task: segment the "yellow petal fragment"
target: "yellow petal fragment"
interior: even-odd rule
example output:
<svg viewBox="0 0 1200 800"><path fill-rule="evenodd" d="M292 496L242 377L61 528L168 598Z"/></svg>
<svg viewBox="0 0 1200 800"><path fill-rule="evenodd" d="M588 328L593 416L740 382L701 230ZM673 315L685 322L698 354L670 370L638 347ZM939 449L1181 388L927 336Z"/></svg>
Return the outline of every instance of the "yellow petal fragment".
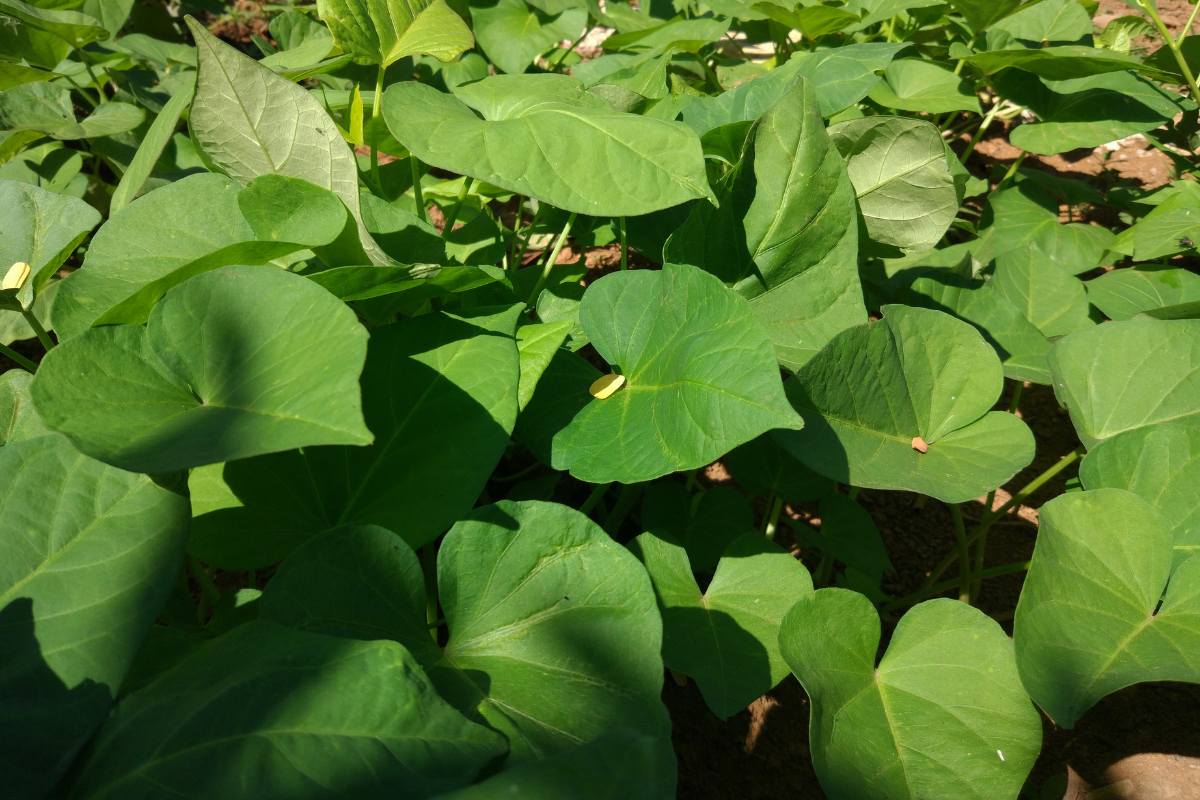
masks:
<svg viewBox="0 0 1200 800"><path fill-rule="evenodd" d="M601 400L606 399L611 396L621 388L626 382L625 376L620 374L610 373L599 378L591 384L589 391L592 396Z"/></svg>
<svg viewBox="0 0 1200 800"><path fill-rule="evenodd" d="M19 289L24 285L30 274L31 268L28 263L19 261L14 263L8 270L3 279L0 289L6 290L13 289Z"/></svg>

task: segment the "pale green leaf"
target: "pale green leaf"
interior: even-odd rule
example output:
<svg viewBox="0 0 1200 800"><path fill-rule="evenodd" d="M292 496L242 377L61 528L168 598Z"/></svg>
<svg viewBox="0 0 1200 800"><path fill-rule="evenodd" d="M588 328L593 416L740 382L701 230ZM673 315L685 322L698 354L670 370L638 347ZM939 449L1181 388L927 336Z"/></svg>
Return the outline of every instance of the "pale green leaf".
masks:
<svg viewBox="0 0 1200 800"><path fill-rule="evenodd" d="M442 0L317 0L318 15L329 27L335 41L342 50L352 54L357 63L387 66L405 57L428 54L448 62L474 46L474 40L465 22Z"/></svg>
<svg viewBox="0 0 1200 800"><path fill-rule="evenodd" d="M916 59L899 59L892 62L883 73L883 80L871 89L869 95L872 101L887 108L933 114L941 114L958 111L981 113L979 101L965 80L951 70L935 62Z"/></svg>
<svg viewBox="0 0 1200 800"><path fill-rule="evenodd" d="M1200 301L1200 275L1182 268L1148 267L1113 270L1086 282L1087 299L1112 320L1124 320L1149 311Z"/></svg>

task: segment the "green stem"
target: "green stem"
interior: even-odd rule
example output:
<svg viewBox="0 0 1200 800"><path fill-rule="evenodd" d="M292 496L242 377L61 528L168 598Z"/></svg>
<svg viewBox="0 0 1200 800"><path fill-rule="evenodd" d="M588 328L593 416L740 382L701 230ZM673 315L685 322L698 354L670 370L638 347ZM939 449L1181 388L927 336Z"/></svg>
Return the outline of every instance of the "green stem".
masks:
<svg viewBox="0 0 1200 800"><path fill-rule="evenodd" d="M1200 10L1200 2L1195 3L1195 4L1187 22L1180 32L1180 33L1176 40L1176 45L1181 45L1190 32Z"/></svg>
<svg viewBox="0 0 1200 800"><path fill-rule="evenodd" d="M559 67L561 66L566 57L570 55L587 36L591 32L592 28L588 27L567 49L562 51L556 58L554 62L549 65L551 72L557 72Z"/></svg>
<svg viewBox="0 0 1200 800"><path fill-rule="evenodd" d="M769 502L768 515L764 518L763 531L763 535L769 540L773 540L776 534L779 521L783 506L783 498L773 493Z"/></svg>
<svg viewBox="0 0 1200 800"><path fill-rule="evenodd" d="M847 495L850 500L856 501L858 496L860 492L860 487L854 486L849 486Z"/></svg>
<svg viewBox="0 0 1200 800"><path fill-rule="evenodd" d="M26 357L10 347L6 345L0 344L0 354L6 357L30 373L35 373L38 367L36 363Z"/></svg>
<svg viewBox="0 0 1200 800"><path fill-rule="evenodd" d="M1023 150L1018 157L1009 167L1002 178L997 184L996 188L997 190L1005 185L1016 173L1028 155L1029 154Z"/></svg>
<svg viewBox="0 0 1200 800"><path fill-rule="evenodd" d="M1017 382L1010 399L1008 412L1014 414L1018 411L1024 388L1024 382Z"/></svg>
<svg viewBox="0 0 1200 800"><path fill-rule="evenodd" d="M621 259L620 266L621 270L628 270L628 246L626 226L626 218L623 216L618 218L618 227L621 251Z"/></svg>
<svg viewBox="0 0 1200 800"><path fill-rule="evenodd" d="M960 162L965 164L989 126L991 125L999 111L1001 104L998 99L989 110L976 130L967 148L960 158Z"/></svg>
<svg viewBox="0 0 1200 800"><path fill-rule="evenodd" d="M373 121L380 115L384 81L386 69L382 64L377 71L375 88L372 106L371 120ZM373 136L370 145L370 165L372 180L377 190L383 192L379 172L378 149Z"/></svg>
<svg viewBox="0 0 1200 800"><path fill-rule="evenodd" d="M422 172L420 163L416 156L410 152L409 156L412 178L412 183L414 195L414 199L418 216L423 222L427 221L424 198L421 183Z"/></svg>
<svg viewBox="0 0 1200 800"><path fill-rule="evenodd" d="M98 77L87 60L82 50L78 48L74 48L74 52L78 57L92 81L98 93L100 104L106 103L108 99L104 89L104 84L100 81Z"/></svg>
<svg viewBox="0 0 1200 800"><path fill-rule="evenodd" d="M992 523L1001 518L1011 509L1017 506L1082 456L1083 452L1082 448L1077 448L1064 456L1057 462L1027 484L998 509L986 512L980 521L980 528L988 528Z"/></svg>
<svg viewBox="0 0 1200 800"><path fill-rule="evenodd" d="M568 237L573 224L577 216L576 212L571 212L546 261L539 277L527 302L527 307L532 308L535 304L538 297L548 281L551 270L555 264Z"/></svg>
<svg viewBox="0 0 1200 800"><path fill-rule="evenodd" d="M833 572L834 560L829 554L823 554L815 572L813 576L813 582L814 586L820 587L828 585Z"/></svg>
<svg viewBox="0 0 1200 800"><path fill-rule="evenodd" d="M197 610L197 616L202 624L204 620L205 614L207 608L215 609L220 600L220 592L207 572L196 558L188 556L187 563L188 570L202 593Z"/></svg>
<svg viewBox="0 0 1200 800"><path fill-rule="evenodd" d="M981 528L978 532L978 540L975 544L974 562L972 570L971 584L969 588L971 597L977 599L981 590L982 577L986 556L986 549L988 528Z"/></svg>
<svg viewBox="0 0 1200 800"><path fill-rule="evenodd" d="M960 585L958 577L934 584L888 603L887 609L895 609L913 605L931 597L935 597ZM990 567L981 571L977 577L981 580L1021 572L1027 571L1030 564L1029 560Z"/></svg>
<svg viewBox="0 0 1200 800"><path fill-rule="evenodd" d="M616 535L624 521L636 504L641 494L641 489L633 485L622 484L616 500L602 527L612 535Z"/></svg>
<svg viewBox="0 0 1200 800"><path fill-rule="evenodd" d="M54 347L54 342L50 338L47 332L31 309L22 308L22 313L30 327L34 332L39 341L47 352Z"/></svg>
<svg viewBox="0 0 1200 800"><path fill-rule="evenodd" d="M608 490L611 484L606 483L604 484L596 484L582 505L580 506L579 511L587 516L598 504Z"/></svg>
<svg viewBox="0 0 1200 800"><path fill-rule="evenodd" d="M1170 50L1194 100L1200 104L1200 87L1180 48L1179 42L1170 33L1154 5L1146 0L1135 0L1136 4L1145 12L1158 31L1165 44ZM1195 10L1191 16L1195 18Z"/></svg>
<svg viewBox="0 0 1200 800"><path fill-rule="evenodd" d="M526 253L541 212L543 206L540 203L534 213L528 226L521 237L521 244L514 263L515 268L519 269ZM519 222L520 205L518 206L518 226Z"/></svg>
<svg viewBox="0 0 1200 800"><path fill-rule="evenodd" d="M425 581L426 597L426 615L427 627L434 642L438 642L437 586L437 555L435 543L430 543L418 549L418 555Z"/></svg>
<svg viewBox="0 0 1200 800"><path fill-rule="evenodd" d="M971 569L970 552L961 507L956 504L949 506L954 526L954 530L957 546L958 557L960 564L960 572L958 582L960 601L971 604Z"/></svg>
<svg viewBox="0 0 1200 800"><path fill-rule="evenodd" d="M450 213L447 217L443 232L444 237L451 233L459 215L462 206L473 182L473 178L468 176L464 179L464 183L457 196L456 201Z"/></svg>

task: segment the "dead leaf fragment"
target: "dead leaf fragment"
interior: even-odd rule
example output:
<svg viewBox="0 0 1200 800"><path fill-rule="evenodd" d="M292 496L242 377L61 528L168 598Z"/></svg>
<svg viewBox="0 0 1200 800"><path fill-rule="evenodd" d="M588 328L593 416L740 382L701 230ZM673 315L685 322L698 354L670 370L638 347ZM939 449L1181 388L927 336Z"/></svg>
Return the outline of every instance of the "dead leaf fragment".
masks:
<svg viewBox="0 0 1200 800"><path fill-rule="evenodd" d="M914 436L911 442L911 448L923 454L927 452L929 448L928 443L920 436Z"/></svg>

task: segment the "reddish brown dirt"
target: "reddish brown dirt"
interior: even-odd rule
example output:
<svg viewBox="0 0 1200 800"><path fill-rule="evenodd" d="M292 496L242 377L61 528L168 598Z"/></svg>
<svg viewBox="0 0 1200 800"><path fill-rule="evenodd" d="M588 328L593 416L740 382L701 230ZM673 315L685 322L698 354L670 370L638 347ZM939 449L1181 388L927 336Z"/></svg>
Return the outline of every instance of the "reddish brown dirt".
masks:
<svg viewBox="0 0 1200 800"><path fill-rule="evenodd" d="M233 44L249 44L255 35L270 40L267 17L263 10L262 3L255 0L234 0L228 13L220 15L207 14L205 21L209 31L215 36Z"/></svg>

